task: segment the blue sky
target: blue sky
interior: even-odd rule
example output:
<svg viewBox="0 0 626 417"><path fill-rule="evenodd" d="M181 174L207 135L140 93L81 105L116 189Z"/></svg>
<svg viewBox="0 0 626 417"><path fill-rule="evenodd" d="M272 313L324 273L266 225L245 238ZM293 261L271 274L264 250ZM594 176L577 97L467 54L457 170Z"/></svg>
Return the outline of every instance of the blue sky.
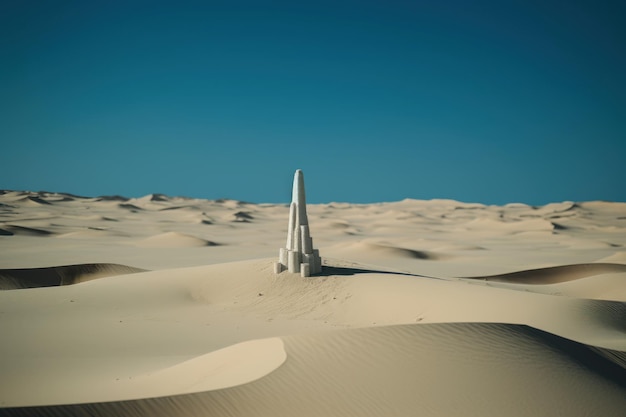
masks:
<svg viewBox="0 0 626 417"><path fill-rule="evenodd" d="M90 196L112 194L135 196L156 193L204 198L230 198L256 202L288 202L294 169L304 169L309 202L368 202L440 198L495 204L522 202L539 205L554 201L626 200L626 6L620 1L323 1L31 1L4 1L0 7L0 188L57 191Z"/></svg>

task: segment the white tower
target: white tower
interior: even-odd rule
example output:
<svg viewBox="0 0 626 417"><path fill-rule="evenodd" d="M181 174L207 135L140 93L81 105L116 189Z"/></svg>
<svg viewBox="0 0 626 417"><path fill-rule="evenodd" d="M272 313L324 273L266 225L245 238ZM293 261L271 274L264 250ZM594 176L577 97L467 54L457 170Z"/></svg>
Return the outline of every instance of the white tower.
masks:
<svg viewBox="0 0 626 417"><path fill-rule="evenodd" d="M306 209L306 204L303 173L298 169L295 173L294 178L287 237L286 248L280 248L279 257L279 262L275 263L275 272L279 273L286 268L289 272L296 273L300 272L301 276L306 277L321 272L321 259L319 255L319 251L313 248L313 242L310 234Z"/></svg>

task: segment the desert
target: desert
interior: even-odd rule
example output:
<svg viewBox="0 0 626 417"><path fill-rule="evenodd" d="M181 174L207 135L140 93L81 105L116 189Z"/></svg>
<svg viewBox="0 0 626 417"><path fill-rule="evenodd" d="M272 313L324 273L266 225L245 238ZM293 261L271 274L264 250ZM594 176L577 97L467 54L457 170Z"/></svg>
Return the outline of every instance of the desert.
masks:
<svg viewBox="0 0 626 417"><path fill-rule="evenodd" d="M0 12L0 416L272 417L477 416L483 417L626 416L626 50L626 1L463 1L273 0L73 1L3 1Z"/></svg>
<svg viewBox="0 0 626 417"><path fill-rule="evenodd" d="M0 197L0 381L0 415L231 416L353 416L406 415L443 416L625 415L626 394L626 202L560 202L537 207L518 203L501 206L445 200L410 200L370 204L335 203L306 205L310 230L322 259L321 272L308 276L274 269L281 247L285 247L290 211L288 204L257 204L231 200L208 200L152 194L137 199L118 196L87 197L51 192L3 191Z"/></svg>

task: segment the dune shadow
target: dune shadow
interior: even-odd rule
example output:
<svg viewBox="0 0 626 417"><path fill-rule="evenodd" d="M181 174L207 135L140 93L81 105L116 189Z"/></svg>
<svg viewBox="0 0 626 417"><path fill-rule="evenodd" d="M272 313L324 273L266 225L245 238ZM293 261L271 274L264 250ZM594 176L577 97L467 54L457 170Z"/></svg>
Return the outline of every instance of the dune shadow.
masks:
<svg viewBox="0 0 626 417"><path fill-rule="evenodd" d="M361 274L369 274L374 273L385 274L398 275L409 276L424 277L426 276L406 272L390 271L384 270L370 269L350 267L346 267L332 266L323 265L322 270L320 274L316 274L315 276L351 276Z"/></svg>
<svg viewBox="0 0 626 417"><path fill-rule="evenodd" d="M23 226L6 224L2 227L4 227L2 234L9 236L14 235L33 236L35 237L50 236L54 234L53 232L43 229L34 228Z"/></svg>
<svg viewBox="0 0 626 417"><path fill-rule="evenodd" d="M588 263L586 264L575 264L524 270L502 274L478 277L463 277L461 278L518 284L553 284L570 281L602 274L615 273L626 273L626 265L610 263Z"/></svg>
<svg viewBox="0 0 626 417"><path fill-rule="evenodd" d="M143 272L147 270L123 265L102 263L100 264L85 264L61 266L38 268L14 269L0 269L0 290L17 290L22 289L46 287L70 285L99 278Z"/></svg>

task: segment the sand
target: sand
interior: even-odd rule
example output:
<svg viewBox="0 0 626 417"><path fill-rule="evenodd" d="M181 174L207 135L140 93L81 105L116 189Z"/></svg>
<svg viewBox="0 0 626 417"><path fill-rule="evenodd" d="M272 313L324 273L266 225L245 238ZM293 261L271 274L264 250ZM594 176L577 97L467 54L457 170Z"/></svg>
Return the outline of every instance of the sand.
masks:
<svg viewBox="0 0 626 417"><path fill-rule="evenodd" d="M445 200L417 200L363 205L343 203L308 205L310 229L324 261L323 275L307 278L287 273L273 274L273 264L286 237L288 205L254 204L230 200L211 201L154 194L134 200L118 196L87 198L60 193L0 191L0 290L0 415L229 416L481 416L626 415L626 204L605 202L557 203L539 207L517 204L494 206Z"/></svg>

